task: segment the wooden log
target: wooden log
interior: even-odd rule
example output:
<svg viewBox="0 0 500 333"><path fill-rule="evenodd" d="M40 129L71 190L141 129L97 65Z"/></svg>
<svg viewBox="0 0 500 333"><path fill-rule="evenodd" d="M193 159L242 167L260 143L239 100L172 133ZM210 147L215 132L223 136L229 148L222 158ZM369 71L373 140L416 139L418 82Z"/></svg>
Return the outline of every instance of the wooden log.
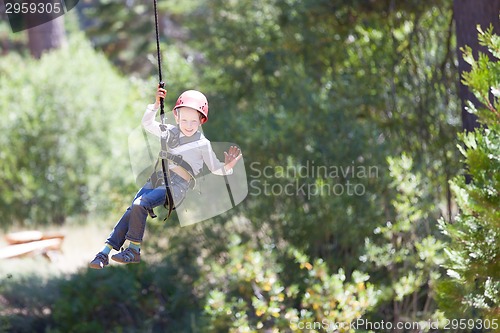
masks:
<svg viewBox="0 0 500 333"><path fill-rule="evenodd" d="M61 249L63 238L53 238L51 239L42 240L19 244L10 245L2 248L0 248L0 259L4 259L17 257L25 255L38 253L42 253L46 252L50 250L55 250L60 251Z"/></svg>
<svg viewBox="0 0 500 333"><path fill-rule="evenodd" d="M5 240L6 240L8 244L18 244L30 242L35 241L42 240L43 233L41 231L37 231L33 230L34 231L25 231L9 233L10 234L5 235Z"/></svg>
<svg viewBox="0 0 500 333"><path fill-rule="evenodd" d="M48 239L59 238L63 239L64 235L56 232L46 233L39 231L34 230L32 231L27 231L15 232L5 235L5 239L7 243L11 245L15 244L19 244Z"/></svg>

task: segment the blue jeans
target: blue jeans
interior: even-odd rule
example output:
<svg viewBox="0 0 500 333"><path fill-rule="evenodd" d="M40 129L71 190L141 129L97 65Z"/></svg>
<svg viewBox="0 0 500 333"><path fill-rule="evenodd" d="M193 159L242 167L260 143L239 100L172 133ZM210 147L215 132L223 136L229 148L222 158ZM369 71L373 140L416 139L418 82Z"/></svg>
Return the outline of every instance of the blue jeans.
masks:
<svg viewBox="0 0 500 333"><path fill-rule="evenodd" d="M142 242L146 224L146 220L148 215L148 210L152 209L163 204L165 200L166 190L165 186L154 188L149 180L137 193L132 202L116 225L106 241L109 244L116 250L120 250L126 239L136 242ZM170 172L170 187L174 203L180 203L184 198L189 187L189 183L174 172Z"/></svg>

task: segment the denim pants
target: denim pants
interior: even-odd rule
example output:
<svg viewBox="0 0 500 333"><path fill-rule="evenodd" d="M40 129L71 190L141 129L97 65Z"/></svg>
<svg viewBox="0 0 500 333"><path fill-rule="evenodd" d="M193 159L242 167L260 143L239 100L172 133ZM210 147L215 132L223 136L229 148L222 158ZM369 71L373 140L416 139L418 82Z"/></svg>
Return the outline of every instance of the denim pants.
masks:
<svg viewBox="0 0 500 333"><path fill-rule="evenodd" d="M165 186L154 188L149 180L137 193L132 202L114 228L106 241L109 244L116 250L120 249L126 240L137 242L142 242L146 224L146 220L148 216L148 210L163 204L165 200L166 192ZM184 198L189 187L189 183L174 172L170 172L170 188L175 205L180 203Z"/></svg>

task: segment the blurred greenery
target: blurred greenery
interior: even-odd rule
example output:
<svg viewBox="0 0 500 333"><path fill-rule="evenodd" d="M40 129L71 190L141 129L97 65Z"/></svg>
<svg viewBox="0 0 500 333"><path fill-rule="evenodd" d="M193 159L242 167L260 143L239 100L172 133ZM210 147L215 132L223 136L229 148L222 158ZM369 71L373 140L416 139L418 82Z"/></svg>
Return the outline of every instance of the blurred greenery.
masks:
<svg viewBox="0 0 500 333"><path fill-rule="evenodd" d="M92 212L97 210L105 211L119 200L120 196L130 183L123 175L128 173L129 163L125 138L119 134L130 130L140 115L137 111L137 100L141 98L139 82L123 78L109 63L102 54L97 54L82 36L75 36L67 47L46 55L39 61L34 60L11 53L0 59L0 70L3 74L0 80L0 108L1 116L2 172L0 176L3 184L0 205L2 213L1 225L5 228L13 224L33 225L50 223L62 224L67 216Z"/></svg>
<svg viewBox="0 0 500 333"><path fill-rule="evenodd" d="M413 160L404 154L400 158L388 158L390 174L393 180L390 187L395 189L398 193L391 203L396 213L394 220L389 220L383 225L376 228L373 232L374 236L366 238L365 243L366 254L361 257L362 261L367 263L371 277L380 283L381 296L379 300L380 304L391 305L393 310L393 322L409 321L414 322L436 321L441 317L436 310L434 295L434 287L442 277L441 266L445 260L443 250L445 245L439 238L435 231L433 216L436 208L422 198L425 194L423 187L423 179L420 173L414 174Z"/></svg>
<svg viewBox="0 0 500 333"><path fill-rule="evenodd" d="M500 147L498 143L498 62L465 48L464 56L473 69L462 77L486 108L469 105L469 110L478 114L485 128L460 136L460 101L456 91L458 76L452 2L443 0L422 1L223 0L174 2L159 1L163 75L169 91L166 101L167 109L181 91L191 88L205 92L210 102L210 121L203 130L212 141L236 142L244 150L250 196L236 208L210 220L181 229L174 216L166 223L149 219L142 264L94 271L83 268L69 275L41 279L30 275L18 280L0 276L0 332L316 332L335 329L325 324L348 323L362 318L377 322L442 322L446 318L495 318L498 314L498 184ZM24 36L9 33L6 23L0 23L0 107L1 153L0 224L3 229L64 225L71 218L94 221L116 219L137 190L128 155L127 137L139 124L145 105L153 101L158 74L152 3L136 1L81 1L68 20L68 45L45 54L39 61L29 57ZM480 33L480 41L498 58L498 36L488 30ZM471 183L464 182L460 153L464 155ZM371 331L346 327L341 332Z"/></svg>
<svg viewBox="0 0 500 333"><path fill-rule="evenodd" d="M335 274L331 274L326 264L321 258L311 263L305 255L291 247L283 255L293 257L296 267L283 267L278 264L276 256L279 252L272 248L262 251L256 251L241 243L236 237L230 247L227 260L221 265L215 261L205 274L209 281L214 281L205 306L205 311L210 319L207 332L246 331L274 331L278 332L291 331L302 332L307 322L350 323L360 317L375 304L377 294L372 285L366 284L369 276L356 271L352 273L352 282L346 282L346 276L342 268ZM283 276L289 270L295 270L294 284L289 285L283 282ZM295 307L299 304L300 310Z"/></svg>

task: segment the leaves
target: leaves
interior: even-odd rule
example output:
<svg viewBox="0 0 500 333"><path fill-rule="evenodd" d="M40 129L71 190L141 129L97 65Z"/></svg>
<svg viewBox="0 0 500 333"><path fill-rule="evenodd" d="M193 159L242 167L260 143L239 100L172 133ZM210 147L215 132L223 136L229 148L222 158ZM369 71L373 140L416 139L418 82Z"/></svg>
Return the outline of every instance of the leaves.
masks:
<svg viewBox="0 0 500 333"><path fill-rule="evenodd" d="M500 68L496 51L500 46L500 38L492 33L491 27L484 31L479 28L479 38L481 45L486 45L493 56L491 60L486 54L480 54L477 59L472 58L471 50L467 48L464 55L472 65L471 71L464 74L464 81L483 104L476 112L480 123L488 127L479 128L472 132L461 134L460 139L464 146L459 148L464 157L470 181L466 182L462 177L456 177L452 182L452 189L456 196L460 211L453 224L440 223L444 234L449 237L450 242L446 250L448 257L446 264L451 281L444 282L439 288L443 305L451 300L456 306L465 308L464 313L479 309L486 318L498 318L499 299L497 290L500 279L500 268L499 264L500 252L498 245L500 241L500 178L500 129L498 119L499 98L495 92L500 74ZM452 307L448 312L454 314Z"/></svg>
<svg viewBox="0 0 500 333"><path fill-rule="evenodd" d="M13 55L0 59L0 66L5 74L0 80L2 123L1 127L4 134L0 140L3 147L2 182L8 186L3 186L1 203L3 215L2 224L15 222L29 224L62 223L66 217L95 211L98 201L103 210L111 203L105 198L109 195L103 191L103 185L117 181L117 173L121 173L128 168L127 151L117 134L131 127L132 117L139 89L117 75L102 56L97 55L81 37L75 36L68 48L46 55L39 61L19 58ZM120 180L121 186L127 186Z"/></svg>
<svg viewBox="0 0 500 333"><path fill-rule="evenodd" d="M320 259L310 262L308 257L296 249L290 248L287 252L299 266L299 276L292 285L285 286L281 273L283 269L278 263L276 251L256 251L243 244L234 244L230 249L230 256L228 261L221 265L215 263L210 266L208 275L221 284L215 285L207 298L205 309L210 319L209 332L224 331L258 331L264 329L275 331L283 331L291 328L294 331L302 331L298 328L312 322L349 323L361 317L375 302L377 295L372 285L368 283L368 275L355 271L352 275L352 282L347 282L343 269L332 275L325 262Z"/></svg>

